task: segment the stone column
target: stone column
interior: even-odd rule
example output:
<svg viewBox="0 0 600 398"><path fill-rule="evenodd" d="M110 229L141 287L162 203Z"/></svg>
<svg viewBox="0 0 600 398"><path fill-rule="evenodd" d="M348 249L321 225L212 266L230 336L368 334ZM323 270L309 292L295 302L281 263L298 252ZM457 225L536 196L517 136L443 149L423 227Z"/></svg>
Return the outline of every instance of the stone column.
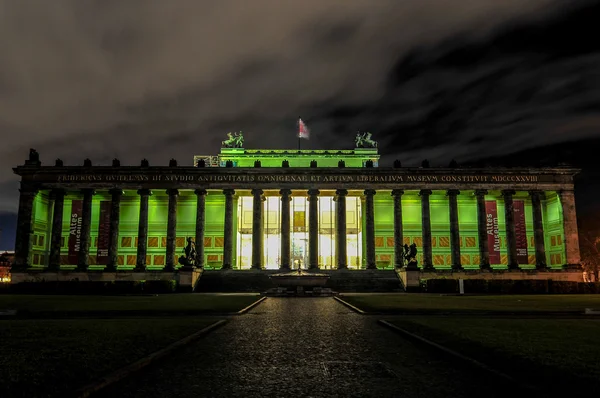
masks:
<svg viewBox="0 0 600 398"><path fill-rule="evenodd" d="M80 244L80 250L78 256L78 264L77 269L81 271L86 271L89 267L89 252L91 240L90 236L92 209L92 200L95 193L93 189L82 189L83 196L82 211L82 220Z"/></svg>
<svg viewBox="0 0 600 398"><path fill-rule="evenodd" d="M474 191L477 199L477 210L478 230L478 234L480 262L480 269L491 269L490 263L487 230L488 226L487 223L486 214L485 195L489 192L481 189Z"/></svg>
<svg viewBox="0 0 600 398"><path fill-rule="evenodd" d="M423 248L422 246L423 254L423 262L422 267L425 269L433 269L432 252L432 238L430 216L430 205L429 198L433 191L426 189L420 191L422 212L422 232Z"/></svg>
<svg viewBox="0 0 600 398"><path fill-rule="evenodd" d="M148 208L149 196L152 194L150 190L146 189L142 189L137 191L137 192L140 197L140 207L138 229L138 239L137 254L136 271L145 271L146 267L147 244L148 232Z"/></svg>
<svg viewBox="0 0 600 398"><path fill-rule="evenodd" d="M59 271L61 262L60 256L61 250L61 244L63 221L63 215L65 191L62 189L53 189L50 194L52 199L54 200L52 223L52 229L50 242L49 261L49 270Z"/></svg>
<svg viewBox="0 0 600 398"><path fill-rule="evenodd" d="M291 253L291 235L290 212L291 190L287 189L283 189L279 191L281 198L281 228L280 226L281 233L281 260L280 269L290 269Z"/></svg>
<svg viewBox="0 0 600 398"><path fill-rule="evenodd" d="M169 195L168 208L167 233L166 242L166 262L165 271L172 271L175 269L176 237L177 213L177 207L179 191L176 189L170 189L166 191Z"/></svg>
<svg viewBox="0 0 600 398"><path fill-rule="evenodd" d="M405 191L398 189L392 191L392 193L394 204L393 210L394 229L394 264L396 268L404 267L403 258L403 236L402 213L402 196Z"/></svg>
<svg viewBox="0 0 600 398"><path fill-rule="evenodd" d="M205 229L206 197L207 191L203 189L196 189L195 193L197 197L196 225L195 231L196 259L196 266L202 268L204 267L205 255L204 241Z"/></svg>
<svg viewBox="0 0 600 398"><path fill-rule="evenodd" d="M461 261L460 238L457 197L460 193L459 190L452 189L447 191L447 194L449 201L450 236L452 268L454 270L461 270L462 268Z"/></svg>
<svg viewBox="0 0 600 398"><path fill-rule="evenodd" d="M316 189L308 189L309 213L309 269L319 269L319 240L318 205L318 196L320 191Z"/></svg>
<svg viewBox="0 0 600 398"><path fill-rule="evenodd" d="M502 193L504 199L505 213L505 223L507 244L508 264L508 269L518 269L519 267L517 258L516 235L514 220L513 200L514 190L503 190Z"/></svg>
<svg viewBox="0 0 600 398"><path fill-rule="evenodd" d="M347 269L347 245L346 222L346 196L348 191L344 189L337 189L336 194L336 251L337 269Z"/></svg>
<svg viewBox="0 0 600 398"><path fill-rule="evenodd" d="M38 189L22 184L20 190L19 206L17 222L15 246L15 255L13 267L13 271L19 271L24 270L30 267L32 263L32 246L33 230L32 226L33 218L33 207L35 198L38 192Z"/></svg>
<svg viewBox="0 0 600 398"><path fill-rule="evenodd" d="M222 269L232 269L233 243L233 197L236 192L232 189L225 189L223 192L225 196L225 207L224 230L223 259L223 264Z"/></svg>
<svg viewBox="0 0 600 398"><path fill-rule="evenodd" d="M365 233L366 237L366 251L367 269L376 269L375 240L374 210L374 195L376 194L376 190L368 189L364 191L365 196L366 212L366 229ZM346 243L344 238L344 244Z"/></svg>
<svg viewBox="0 0 600 398"><path fill-rule="evenodd" d="M253 196L253 210L252 233L252 269L262 269L263 267L263 215L263 190L259 189L253 189L251 192Z"/></svg>
<svg viewBox="0 0 600 398"><path fill-rule="evenodd" d="M546 269L547 267L545 248L541 201L542 191L537 190L533 190L529 192L531 198L533 211L534 240L535 245L536 267L538 269Z"/></svg>
<svg viewBox="0 0 600 398"><path fill-rule="evenodd" d="M581 268L581 263L578 234L578 229L576 215L574 191L570 190L564 190L559 192L563 215L564 239L566 254L566 264L567 268Z"/></svg>
<svg viewBox="0 0 600 398"><path fill-rule="evenodd" d="M108 264L104 271L116 271L118 264L118 242L119 234L120 212L120 204L123 193L122 189L112 189L109 191L112 195L111 204L110 223L109 230ZM139 237L138 239L138 245L139 243Z"/></svg>

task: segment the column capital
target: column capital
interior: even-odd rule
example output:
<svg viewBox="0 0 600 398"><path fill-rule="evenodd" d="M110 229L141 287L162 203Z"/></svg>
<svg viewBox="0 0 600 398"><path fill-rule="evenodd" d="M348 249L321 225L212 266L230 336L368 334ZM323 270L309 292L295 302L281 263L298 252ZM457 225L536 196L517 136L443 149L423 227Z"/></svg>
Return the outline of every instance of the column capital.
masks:
<svg viewBox="0 0 600 398"><path fill-rule="evenodd" d="M94 189L88 188L83 188L85 189L81 189L81 191L84 195L88 195L92 196L96 194L96 191Z"/></svg>
<svg viewBox="0 0 600 398"><path fill-rule="evenodd" d="M125 193L124 192L121 188L113 188L108 191L111 195L116 196L114 195L121 196Z"/></svg>
<svg viewBox="0 0 600 398"><path fill-rule="evenodd" d="M336 190L336 195L339 196L346 196L348 193L349 192L345 189L340 189Z"/></svg>
<svg viewBox="0 0 600 398"><path fill-rule="evenodd" d="M531 198L537 198L539 199L544 198L545 194L544 195L544 191L540 190L529 190L528 192Z"/></svg>
<svg viewBox="0 0 600 398"><path fill-rule="evenodd" d="M55 188L50 191L50 199L56 200L57 199L64 199L65 194L66 196L66 191L63 189L59 188Z"/></svg>
<svg viewBox="0 0 600 398"><path fill-rule="evenodd" d="M558 194L561 198L563 197L570 196L574 196L574 190L560 190L559 189Z"/></svg>
<svg viewBox="0 0 600 398"><path fill-rule="evenodd" d="M394 189L393 191L392 189L391 195L394 196L402 196L404 194L404 190L400 189Z"/></svg>
<svg viewBox="0 0 600 398"><path fill-rule="evenodd" d="M235 194L235 190L233 189L224 189L223 192L224 195L229 196L233 196Z"/></svg>
<svg viewBox="0 0 600 398"><path fill-rule="evenodd" d="M204 189L197 189L193 192L198 196L202 196L207 195L207 191Z"/></svg>
<svg viewBox="0 0 600 398"><path fill-rule="evenodd" d="M281 189L279 192L280 195L283 196L290 196L291 194L291 190L289 189Z"/></svg>
<svg viewBox="0 0 600 398"><path fill-rule="evenodd" d="M372 189L368 189L364 190L364 195L370 196L368 195L372 196L376 194L376 190Z"/></svg>
<svg viewBox="0 0 600 398"><path fill-rule="evenodd" d="M179 195L179 193L178 189L167 189L166 192L169 196L175 196Z"/></svg>
<svg viewBox="0 0 600 398"><path fill-rule="evenodd" d="M148 189L140 189L137 191L138 195L143 196L150 196L152 195L152 191Z"/></svg>
<svg viewBox="0 0 600 398"><path fill-rule="evenodd" d="M460 194L460 190L456 189L448 189L446 193L447 196L456 196Z"/></svg>
<svg viewBox="0 0 600 398"><path fill-rule="evenodd" d="M253 196L259 196L263 194L265 192L261 189L252 189L251 192Z"/></svg>
<svg viewBox="0 0 600 398"><path fill-rule="evenodd" d="M422 189L421 191L420 189L419 196L430 196L432 194L432 190L428 189Z"/></svg>
<svg viewBox="0 0 600 398"><path fill-rule="evenodd" d="M317 189L309 189L307 193L308 193L309 197L308 198L309 201L318 201L318 196L320 193L321 192Z"/></svg>
<svg viewBox="0 0 600 398"><path fill-rule="evenodd" d="M478 189L474 191L475 195L479 197L483 197L488 194L488 191L485 189Z"/></svg>
<svg viewBox="0 0 600 398"><path fill-rule="evenodd" d="M502 190L502 195L505 197L511 197L516 194L516 191L514 190L508 189L506 190Z"/></svg>

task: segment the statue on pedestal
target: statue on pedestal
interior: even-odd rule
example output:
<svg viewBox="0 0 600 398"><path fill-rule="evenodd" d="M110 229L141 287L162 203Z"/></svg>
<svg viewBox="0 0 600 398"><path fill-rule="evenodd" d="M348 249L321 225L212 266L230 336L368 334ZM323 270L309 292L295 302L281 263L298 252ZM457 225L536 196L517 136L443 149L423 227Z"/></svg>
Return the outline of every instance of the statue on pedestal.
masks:
<svg viewBox="0 0 600 398"><path fill-rule="evenodd" d="M243 144L244 138L242 132L237 133L239 132L233 133L233 135L230 131L228 134L227 132L228 139L221 142L223 143L221 144L223 148L243 148Z"/></svg>
<svg viewBox="0 0 600 398"><path fill-rule="evenodd" d="M195 248L195 244L191 237L187 237L187 244L183 251L185 255L180 256L178 260L181 265L189 267L196 267L197 253Z"/></svg>
<svg viewBox="0 0 600 398"><path fill-rule="evenodd" d="M408 244L404 244L404 251L402 255L403 259L403 265L407 267L407 268L411 268L413 269L417 268L417 248L415 243L412 243L409 247Z"/></svg>
<svg viewBox="0 0 600 398"><path fill-rule="evenodd" d="M355 142L355 147L358 148L377 148L377 143L376 141L371 139L372 134L370 132L360 133L359 131L356 135Z"/></svg>

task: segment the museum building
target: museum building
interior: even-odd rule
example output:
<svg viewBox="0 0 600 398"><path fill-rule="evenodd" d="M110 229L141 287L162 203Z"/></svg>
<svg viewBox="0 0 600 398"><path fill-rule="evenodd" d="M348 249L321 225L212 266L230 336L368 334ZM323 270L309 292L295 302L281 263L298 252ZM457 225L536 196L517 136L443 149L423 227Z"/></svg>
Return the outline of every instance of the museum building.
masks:
<svg viewBox="0 0 600 398"><path fill-rule="evenodd" d="M191 166L181 166L173 159L168 166L152 166L144 159L139 166L122 166L116 158L111 166L94 166L88 158L80 166L64 166L62 160L45 167L33 149L27 162L13 170L21 179L14 271L133 272L164 271L176 272L188 237L195 242L197 266L204 269L318 269L325 270L396 269L405 266L403 254L409 245L416 244L418 268L423 271L442 270L576 270L580 262L573 179L578 170L570 168L519 168L403 167L397 160L392 167L380 167L377 147L356 148L349 150L281 150L232 148L222 148L218 156L196 156Z"/></svg>

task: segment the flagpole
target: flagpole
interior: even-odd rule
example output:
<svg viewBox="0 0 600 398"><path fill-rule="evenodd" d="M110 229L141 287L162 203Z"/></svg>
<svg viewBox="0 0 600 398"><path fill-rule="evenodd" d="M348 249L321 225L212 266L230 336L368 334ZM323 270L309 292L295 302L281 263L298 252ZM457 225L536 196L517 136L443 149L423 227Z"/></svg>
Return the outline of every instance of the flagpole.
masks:
<svg viewBox="0 0 600 398"><path fill-rule="evenodd" d="M299 116L298 123L298 130L297 134L298 138L298 150L302 149L301 148L301 144L300 129L300 125L301 119Z"/></svg>

